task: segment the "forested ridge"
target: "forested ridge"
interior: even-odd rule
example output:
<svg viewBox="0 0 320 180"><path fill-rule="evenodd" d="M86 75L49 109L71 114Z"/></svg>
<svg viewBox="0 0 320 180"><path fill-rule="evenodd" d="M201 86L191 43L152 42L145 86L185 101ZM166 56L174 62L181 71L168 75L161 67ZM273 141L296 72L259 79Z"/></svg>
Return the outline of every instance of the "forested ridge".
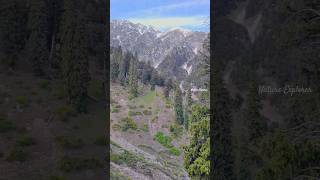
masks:
<svg viewBox="0 0 320 180"><path fill-rule="evenodd" d="M213 179L301 179L319 179L319 145L319 90L318 85L319 75L319 3L315 1L302 1L298 0L284 1L223 1L216 2L217 6L215 28L213 32L213 49L214 55L212 59L221 71L220 76L223 80L225 89L229 95L221 101L213 100L213 117L222 115L222 111L215 111L216 107L228 104L230 110L226 120L231 119L231 140L226 147L231 154L228 158L231 162L225 166L225 173L213 177ZM275 89L282 88L282 91L263 91L263 86ZM309 89L313 92L295 90L295 87ZM228 137L230 130L222 133ZM219 154L214 158L224 157L223 154ZM212 147L216 147L214 138ZM211 84L212 89L216 89L215 85Z"/></svg>
<svg viewBox="0 0 320 180"><path fill-rule="evenodd" d="M107 62L106 51L107 47L106 30L106 1L86 1L64 0L59 1L35 0L8 1L0 0L0 66L1 70L0 77L1 81L0 94L0 157L0 179L100 179L105 178L106 174L103 169L106 165L106 140L105 136L106 98L105 94L106 70L104 66Z"/></svg>

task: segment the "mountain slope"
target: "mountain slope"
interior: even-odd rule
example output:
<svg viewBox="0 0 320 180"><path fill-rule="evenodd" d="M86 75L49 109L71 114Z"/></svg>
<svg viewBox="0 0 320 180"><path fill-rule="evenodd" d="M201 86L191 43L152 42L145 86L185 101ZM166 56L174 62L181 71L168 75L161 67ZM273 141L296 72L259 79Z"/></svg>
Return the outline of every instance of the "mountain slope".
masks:
<svg viewBox="0 0 320 180"><path fill-rule="evenodd" d="M162 32L151 27L145 26L141 24L135 24L129 21L123 20L112 20L110 26L111 46L114 47L121 46L125 50L137 53L139 60L144 61L150 61L153 66L157 68L159 67L159 71L165 73L181 78L182 75L187 77L187 68L184 68L183 64L192 60L201 48L203 41L207 37L207 33L203 32L195 32L179 28L175 28L171 29L166 32ZM175 72L179 72L176 75Z"/></svg>
<svg viewBox="0 0 320 180"><path fill-rule="evenodd" d="M153 179L158 180L169 179L189 179L187 174L184 169L183 164L183 155L181 147L187 143L186 134L180 126L174 127L181 130L176 137L170 130L175 121L173 108L166 102L162 96L162 88L156 88L156 91L149 91L145 88L142 95L129 101L128 96L127 89L115 83L111 83L111 95L112 99L111 110L111 123L110 132L111 138L111 172L117 172L112 175L112 179L116 179L122 176L130 177L134 179ZM156 138L163 133L163 137L170 137L172 147L166 146L160 143Z"/></svg>

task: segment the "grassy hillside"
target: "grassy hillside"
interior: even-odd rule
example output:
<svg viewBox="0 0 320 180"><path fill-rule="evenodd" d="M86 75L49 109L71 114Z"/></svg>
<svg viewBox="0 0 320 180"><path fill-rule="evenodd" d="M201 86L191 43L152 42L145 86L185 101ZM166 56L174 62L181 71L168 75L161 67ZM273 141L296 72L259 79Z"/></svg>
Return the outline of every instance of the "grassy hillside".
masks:
<svg viewBox="0 0 320 180"><path fill-rule="evenodd" d="M183 168L183 155L182 146L187 143L186 134L181 126L175 124L175 117L173 109L164 98L162 93L162 89L157 87L155 91L150 91L148 86L139 89L139 97L129 100L128 95L128 90L124 87L112 82L111 87L111 125L110 129L111 139L111 169L118 172L112 174L111 179L118 179L123 176L133 179L143 179L147 178L162 179L187 179L187 175Z"/></svg>
<svg viewBox="0 0 320 180"><path fill-rule="evenodd" d="M39 179L43 180L60 179L102 179L106 177L103 168L106 164L103 160L105 156L105 143L104 139L105 121L105 111L104 107L101 103L91 100L88 105L88 113L84 114L79 114L75 112L71 106L66 103L66 97L60 82L56 80L50 80L39 78L35 78L32 73L18 68L13 70L0 66L0 81L2 82L0 88L0 142L0 169L5 170L0 172L0 177L4 179L19 180L23 177L26 179ZM89 91L89 94L99 99L98 95L102 89L92 86ZM99 81L93 77L92 82Z"/></svg>

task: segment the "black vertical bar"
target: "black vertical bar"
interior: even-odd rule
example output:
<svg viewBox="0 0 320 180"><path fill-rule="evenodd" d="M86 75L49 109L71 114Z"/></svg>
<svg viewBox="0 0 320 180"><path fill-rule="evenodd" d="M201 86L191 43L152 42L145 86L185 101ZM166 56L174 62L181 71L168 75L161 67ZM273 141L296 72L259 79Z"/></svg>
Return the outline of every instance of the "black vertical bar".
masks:
<svg viewBox="0 0 320 180"><path fill-rule="evenodd" d="M110 0L106 0L106 9L105 30L106 34L105 41L106 46L105 53L105 61L104 65L105 73L105 89L107 102L106 109L106 130L107 148L106 157L107 157L106 161L107 165L106 173L107 177L106 179L110 179L110 76L109 70L110 64Z"/></svg>

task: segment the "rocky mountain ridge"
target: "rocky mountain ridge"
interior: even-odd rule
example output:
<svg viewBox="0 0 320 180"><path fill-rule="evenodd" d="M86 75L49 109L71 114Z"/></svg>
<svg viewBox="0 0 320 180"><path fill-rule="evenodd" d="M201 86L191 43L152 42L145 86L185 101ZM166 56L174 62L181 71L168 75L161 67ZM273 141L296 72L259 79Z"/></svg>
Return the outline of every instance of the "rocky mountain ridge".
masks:
<svg viewBox="0 0 320 180"><path fill-rule="evenodd" d="M173 28L165 32L162 32L150 26L146 26L141 24L136 24L126 20L112 20L110 24L110 36L111 46L114 47L120 46L125 50L137 53L139 60L147 62L148 60L160 73L168 74L178 79L183 79L191 73L192 69L192 65L196 59L195 57L201 49L203 42L209 33L204 32L192 31L180 28Z"/></svg>

